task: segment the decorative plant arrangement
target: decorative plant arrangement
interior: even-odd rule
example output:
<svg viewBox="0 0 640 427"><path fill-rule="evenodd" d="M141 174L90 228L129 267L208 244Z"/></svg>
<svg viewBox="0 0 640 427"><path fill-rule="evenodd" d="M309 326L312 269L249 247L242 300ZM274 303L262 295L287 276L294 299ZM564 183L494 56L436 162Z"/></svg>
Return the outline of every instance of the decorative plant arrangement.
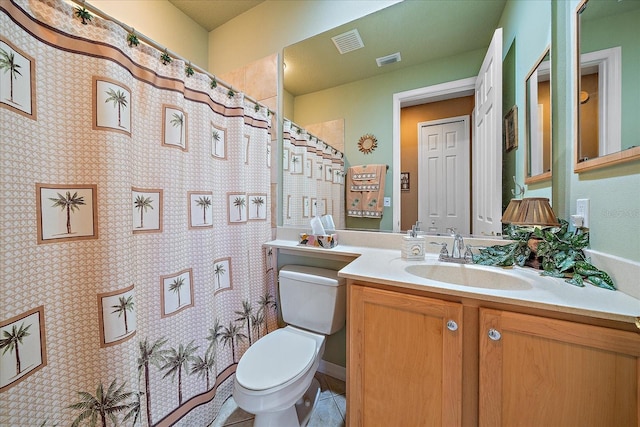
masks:
<svg viewBox="0 0 640 427"><path fill-rule="evenodd" d="M162 54L161 53L160 59L164 66L172 62L172 59L168 53L167 49L166 48Z"/></svg>
<svg viewBox="0 0 640 427"><path fill-rule="evenodd" d="M191 67L191 63L187 63L189 64L185 67L185 74L188 78L189 77L193 76L195 72L192 66Z"/></svg>
<svg viewBox="0 0 640 427"><path fill-rule="evenodd" d="M583 287L585 280L598 287L611 290L617 290L610 276L590 263L582 250L589 244L589 232L568 231L568 221L560 220L560 227L539 228L521 227L514 225L506 226L505 236L516 241L505 245L497 245L481 249L479 254L473 256L474 263L482 265L489 265L506 267L515 265L524 266L526 261L531 257L537 257L539 261L542 275L560 278L573 285Z"/></svg>

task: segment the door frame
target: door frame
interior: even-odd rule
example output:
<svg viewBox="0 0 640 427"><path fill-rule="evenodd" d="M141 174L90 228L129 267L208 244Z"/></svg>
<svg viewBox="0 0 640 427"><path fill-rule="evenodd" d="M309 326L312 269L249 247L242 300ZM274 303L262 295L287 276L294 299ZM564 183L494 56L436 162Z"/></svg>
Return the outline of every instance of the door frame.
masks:
<svg viewBox="0 0 640 427"><path fill-rule="evenodd" d="M444 125L452 123L462 122L464 130L464 135L466 142L468 167L466 177L465 209L466 231L460 233L470 234L471 226L471 192L472 188L471 179L471 151L472 147L471 128L471 115L463 115L461 116L454 116L441 119L431 120L419 122L417 126L418 136L418 219L420 219L420 212L423 211L423 197L421 197L422 185L421 174L423 165L422 162L423 148L422 129L423 127ZM425 227L428 227L427 222L420 223Z"/></svg>
<svg viewBox="0 0 640 427"><path fill-rule="evenodd" d="M475 94L475 89L476 77L462 79L453 81L396 93L393 94L393 117L392 138L393 146L392 150L393 164L393 202L392 206L393 216L393 232L400 232L401 210L401 198L400 179L401 165L400 124L401 108L406 107L450 99L468 96Z"/></svg>

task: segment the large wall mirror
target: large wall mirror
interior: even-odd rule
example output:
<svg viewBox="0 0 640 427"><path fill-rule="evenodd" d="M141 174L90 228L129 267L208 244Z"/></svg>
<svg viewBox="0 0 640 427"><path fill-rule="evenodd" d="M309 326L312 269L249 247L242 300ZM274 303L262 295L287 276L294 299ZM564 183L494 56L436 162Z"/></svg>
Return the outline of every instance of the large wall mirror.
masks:
<svg viewBox="0 0 640 427"><path fill-rule="evenodd" d="M525 122L525 138L526 142L525 161L525 183L529 184L551 179L551 173L552 116L551 95L551 69L550 50L548 47L528 75L525 81L525 101L526 105Z"/></svg>
<svg viewBox="0 0 640 427"><path fill-rule="evenodd" d="M390 205L385 205L382 218L356 218L347 214L344 228L364 230L392 231L395 227L393 209L400 204L393 201L396 196L395 183L405 176L407 185L397 190L403 198L413 196L417 203L418 173L394 167L393 114L393 94L469 78L476 77L507 0L492 0L480 2L464 2L464 8L454 1L403 1L354 21L286 47L283 52L284 71L282 117L286 117L332 145L332 141L310 126L343 119L344 153L344 168L367 164L387 165L385 197ZM358 142L369 133L377 138L377 146L364 150L358 149ZM295 190L291 187L282 193L284 207ZM283 174L283 179L299 180L299 176L289 171ZM348 50L361 39L363 46L342 54L338 50ZM285 218L289 214L285 208L283 225L296 223L293 218ZM308 218L302 218L299 224L308 225ZM296 194L292 199L297 203L299 198ZM349 33L356 28L359 34ZM417 127L412 127L413 132L417 134Z"/></svg>
<svg viewBox="0 0 640 427"><path fill-rule="evenodd" d="M575 171L580 172L623 162L640 159L640 147L637 142L640 131L640 39L640 1L624 0L585 0L577 7L578 72L579 80L577 101L578 121L578 128L575 152Z"/></svg>

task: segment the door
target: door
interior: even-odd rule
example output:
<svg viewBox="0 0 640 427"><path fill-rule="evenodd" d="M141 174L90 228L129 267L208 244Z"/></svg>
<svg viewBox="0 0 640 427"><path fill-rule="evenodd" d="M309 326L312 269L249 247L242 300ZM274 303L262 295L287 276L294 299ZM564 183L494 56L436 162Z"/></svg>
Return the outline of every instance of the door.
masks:
<svg viewBox="0 0 640 427"><path fill-rule="evenodd" d="M502 29L498 28L495 32L477 78L475 88L474 132L473 157L473 234L494 235L501 234L502 228L501 220L502 212L502 62Z"/></svg>
<svg viewBox="0 0 640 427"><path fill-rule="evenodd" d="M469 156L469 116L464 116L442 120L419 123L418 168L418 211L421 228L429 232L440 233L446 233L448 228L455 228L458 233L470 234L470 190L469 171L470 167Z"/></svg>
<svg viewBox="0 0 640 427"><path fill-rule="evenodd" d="M348 391L347 395L348 425L354 427L422 426L453 427L462 425L462 304L362 286L349 283L348 288L347 357Z"/></svg>
<svg viewBox="0 0 640 427"><path fill-rule="evenodd" d="M520 426L542 426L585 427L596 426L637 427L640 419L640 334L633 332L499 310L480 309L479 402L479 427Z"/></svg>

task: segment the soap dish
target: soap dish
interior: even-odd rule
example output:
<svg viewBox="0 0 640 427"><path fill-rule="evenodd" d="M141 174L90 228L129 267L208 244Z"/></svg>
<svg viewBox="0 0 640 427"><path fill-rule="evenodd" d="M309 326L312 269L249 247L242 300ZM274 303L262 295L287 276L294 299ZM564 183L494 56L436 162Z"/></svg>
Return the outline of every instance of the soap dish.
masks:
<svg viewBox="0 0 640 427"><path fill-rule="evenodd" d="M301 245L314 247L327 248L335 248L338 244L338 234L315 235L317 234L300 233L299 238L299 244Z"/></svg>

